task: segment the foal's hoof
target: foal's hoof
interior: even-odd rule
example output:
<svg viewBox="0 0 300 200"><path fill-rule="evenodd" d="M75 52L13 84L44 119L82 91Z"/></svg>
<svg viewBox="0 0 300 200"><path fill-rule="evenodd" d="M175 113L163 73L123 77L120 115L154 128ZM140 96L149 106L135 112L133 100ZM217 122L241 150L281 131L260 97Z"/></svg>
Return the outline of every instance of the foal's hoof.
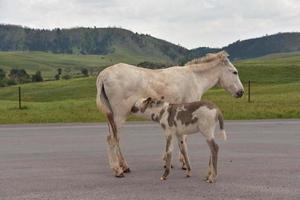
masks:
<svg viewBox="0 0 300 200"><path fill-rule="evenodd" d="M131 172L130 168L125 169L123 172L126 173L130 173Z"/></svg>
<svg viewBox="0 0 300 200"><path fill-rule="evenodd" d="M115 177L120 178L126 177L124 175L124 173L120 173L122 174L115 175Z"/></svg>
<svg viewBox="0 0 300 200"><path fill-rule="evenodd" d="M172 170L174 167L172 164L171 166ZM162 166L166 169L166 165Z"/></svg>
<svg viewBox="0 0 300 200"><path fill-rule="evenodd" d="M214 183L216 181L214 180L209 179L205 181L208 183Z"/></svg>
<svg viewBox="0 0 300 200"><path fill-rule="evenodd" d="M187 178L191 177L191 172L187 172L186 176Z"/></svg>
<svg viewBox="0 0 300 200"><path fill-rule="evenodd" d="M163 180L166 180L166 177L163 176L159 179Z"/></svg>
<svg viewBox="0 0 300 200"><path fill-rule="evenodd" d="M216 179L211 177L206 177L205 176L204 181L208 183L212 183L216 182Z"/></svg>
<svg viewBox="0 0 300 200"><path fill-rule="evenodd" d="M183 165L181 169L183 170L187 170L188 169L184 166Z"/></svg>

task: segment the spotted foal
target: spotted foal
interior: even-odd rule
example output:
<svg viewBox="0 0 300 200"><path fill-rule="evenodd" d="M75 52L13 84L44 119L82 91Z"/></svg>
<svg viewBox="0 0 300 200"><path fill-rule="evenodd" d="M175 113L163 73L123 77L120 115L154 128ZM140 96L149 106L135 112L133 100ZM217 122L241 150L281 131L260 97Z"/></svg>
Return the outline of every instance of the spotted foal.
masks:
<svg viewBox="0 0 300 200"><path fill-rule="evenodd" d="M170 172L173 146L172 141L173 137L177 137L179 148L182 154L187 167L186 172L187 177L191 177L191 169L189 159L187 153L187 148L183 136L200 132L206 139L211 152L209 163L208 174L204 179L209 183L215 182L217 175L217 162L219 146L215 142L214 137L215 139L214 132L218 121L221 131L221 135L225 141L226 139L226 134L224 129L223 116L222 114L216 105L210 102L204 101L199 101L190 103L176 104L170 104L162 99L160 100L153 99L150 97L146 99L141 99L136 102L132 109L136 113L144 116L160 124L164 131L166 138L166 147L164 159L166 161L165 170L160 180L166 180Z"/></svg>

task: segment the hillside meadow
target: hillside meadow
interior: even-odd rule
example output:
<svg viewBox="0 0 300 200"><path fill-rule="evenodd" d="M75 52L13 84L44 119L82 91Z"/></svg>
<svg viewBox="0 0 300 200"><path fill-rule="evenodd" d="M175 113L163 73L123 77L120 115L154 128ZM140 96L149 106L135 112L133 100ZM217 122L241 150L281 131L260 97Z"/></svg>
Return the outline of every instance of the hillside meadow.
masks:
<svg viewBox="0 0 300 200"><path fill-rule="evenodd" d="M90 74L96 74L104 68L111 65L115 63L122 62L126 63L137 64L141 62L148 61L160 63L168 63L168 59L159 58L143 55L136 55L131 52L125 51L124 49L118 48L118 50L112 54L105 55L101 55L61 54L57 54L46 52L38 52L14 51L10 52L0 51L0 68L8 73L12 69L25 69L29 75L35 74L36 71L41 71L43 76L45 80L54 80L54 77L57 73L57 69L60 68L62 69L62 74L68 74L75 77L80 74L81 69L84 68L88 69Z"/></svg>
<svg viewBox="0 0 300 200"><path fill-rule="evenodd" d="M258 119L291 118L300 118L300 53L293 53L291 54L280 54L272 55L256 59L240 61L234 63L237 67L239 71L241 79L244 83L246 95L240 99L236 99L222 89L218 88L211 89L203 97L203 99L214 101L224 112L225 119ZM23 109L18 110L18 86L0 88L0 124L35 123L77 122L102 122L106 119L96 108L95 100L96 90L95 84L96 76L85 78L78 78L69 80L49 81L38 83L21 84L22 90L22 105ZM247 91L247 81L251 79L251 102L248 102ZM136 120L136 117L130 117L129 120Z"/></svg>

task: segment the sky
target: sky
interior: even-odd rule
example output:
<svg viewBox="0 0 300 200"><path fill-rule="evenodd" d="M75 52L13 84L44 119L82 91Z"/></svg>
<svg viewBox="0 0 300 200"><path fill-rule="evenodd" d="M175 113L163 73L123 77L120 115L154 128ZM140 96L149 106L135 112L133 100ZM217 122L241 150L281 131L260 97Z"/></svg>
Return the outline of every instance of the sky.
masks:
<svg viewBox="0 0 300 200"><path fill-rule="evenodd" d="M300 0L146 0L33 0L0 0L0 23L5 24L13 24L25 26L33 28L45 28L49 29L58 28L85 27L121 27L139 33L149 34L155 37L166 40L190 49L204 46L209 47L223 47L235 41L268 35L280 32L300 32Z"/></svg>

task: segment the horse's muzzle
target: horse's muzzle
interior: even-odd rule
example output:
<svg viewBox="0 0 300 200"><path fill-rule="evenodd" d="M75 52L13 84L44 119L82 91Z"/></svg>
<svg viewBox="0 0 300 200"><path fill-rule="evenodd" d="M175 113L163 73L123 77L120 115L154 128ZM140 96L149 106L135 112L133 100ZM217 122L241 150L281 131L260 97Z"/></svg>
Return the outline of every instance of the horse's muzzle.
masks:
<svg viewBox="0 0 300 200"><path fill-rule="evenodd" d="M243 96L244 92L244 90L240 90L236 93L236 97L239 98Z"/></svg>

